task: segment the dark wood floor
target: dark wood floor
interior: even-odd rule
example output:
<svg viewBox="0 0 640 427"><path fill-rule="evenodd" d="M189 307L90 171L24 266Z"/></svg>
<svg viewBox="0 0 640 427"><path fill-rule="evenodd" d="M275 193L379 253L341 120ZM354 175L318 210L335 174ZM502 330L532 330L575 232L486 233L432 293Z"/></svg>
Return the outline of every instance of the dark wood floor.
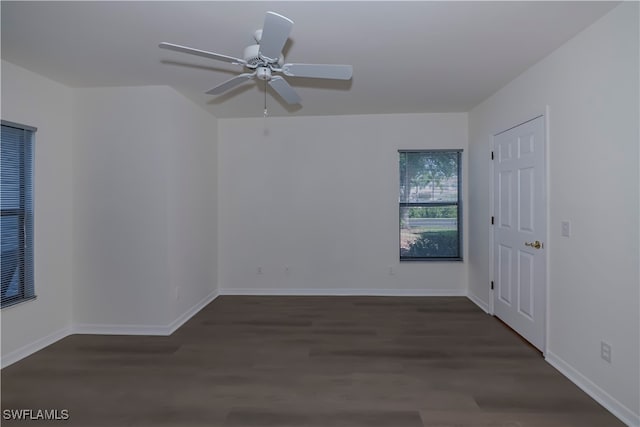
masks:
<svg viewBox="0 0 640 427"><path fill-rule="evenodd" d="M69 409L69 421L3 422L3 425L128 426L201 426L353 427L368 426L408 427L419 426L520 427L531 426L558 427L619 426L620 422L543 360L540 354L465 298L311 297L221 297L213 302L170 337L94 336L71 336L15 364L2 370L2 408Z"/></svg>

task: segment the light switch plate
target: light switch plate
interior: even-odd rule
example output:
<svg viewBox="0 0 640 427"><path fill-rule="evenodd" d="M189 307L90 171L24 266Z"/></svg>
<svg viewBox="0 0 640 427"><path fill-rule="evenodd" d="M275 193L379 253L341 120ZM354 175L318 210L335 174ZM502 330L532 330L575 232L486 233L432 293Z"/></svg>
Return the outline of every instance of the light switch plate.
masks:
<svg viewBox="0 0 640 427"><path fill-rule="evenodd" d="M561 224L561 235L565 237L570 237L571 235L571 225L570 221L562 221Z"/></svg>

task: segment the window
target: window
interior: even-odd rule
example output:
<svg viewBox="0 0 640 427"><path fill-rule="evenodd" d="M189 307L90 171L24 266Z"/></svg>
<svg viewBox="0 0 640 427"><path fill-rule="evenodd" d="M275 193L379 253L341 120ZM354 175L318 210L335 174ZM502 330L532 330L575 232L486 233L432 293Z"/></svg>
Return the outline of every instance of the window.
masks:
<svg viewBox="0 0 640 427"><path fill-rule="evenodd" d="M400 260L462 260L461 227L461 150L404 151L400 149L399 154L400 186L399 191Z"/></svg>
<svg viewBox="0 0 640 427"><path fill-rule="evenodd" d="M0 137L0 205L1 289L1 308L34 298L33 273L33 152L35 128L2 121Z"/></svg>

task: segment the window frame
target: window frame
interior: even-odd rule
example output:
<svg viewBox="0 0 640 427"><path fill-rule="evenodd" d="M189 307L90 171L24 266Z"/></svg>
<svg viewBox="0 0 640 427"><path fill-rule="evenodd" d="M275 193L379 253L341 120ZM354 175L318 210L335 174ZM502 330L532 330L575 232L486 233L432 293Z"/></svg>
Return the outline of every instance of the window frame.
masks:
<svg viewBox="0 0 640 427"><path fill-rule="evenodd" d="M457 156L457 200L454 202L450 201L442 202L402 202L400 193L398 199L398 253L400 262L418 262L422 261L431 262L449 261L460 262L464 261L463 254L463 211L462 188L463 182L462 171L463 149L398 149L398 180L398 191L400 192L401 185L400 168L400 158L402 154L411 153L429 154L430 153L455 153ZM448 206L457 206L457 227L458 237L457 241L458 245L458 256L454 257L438 257L434 256L424 257L410 257L402 255L402 230L400 222L403 208L420 207L445 207Z"/></svg>
<svg viewBox="0 0 640 427"><path fill-rule="evenodd" d="M19 208L4 209L0 208L0 216L18 216L18 230L24 230L18 233L18 242L17 265L19 265L18 294L7 298L0 294L1 303L0 308L3 309L36 299L34 284L34 224L35 220L34 191L35 140L37 128L30 126L4 120L0 120L0 124L3 128L7 127L23 131L28 139L24 140L19 152L19 193L20 204ZM22 246L23 250L19 250Z"/></svg>

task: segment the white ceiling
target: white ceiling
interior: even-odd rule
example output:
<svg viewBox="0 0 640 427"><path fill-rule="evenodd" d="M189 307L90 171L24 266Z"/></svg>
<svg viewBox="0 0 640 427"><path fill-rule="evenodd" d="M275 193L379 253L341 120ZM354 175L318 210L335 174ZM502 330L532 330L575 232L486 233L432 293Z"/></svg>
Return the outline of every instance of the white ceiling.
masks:
<svg viewBox="0 0 640 427"><path fill-rule="evenodd" d="M238 57L251 41L253 32L262 26L265 12L271 10L289 17L295 24L285 51L286 62L353 64L354 76L351 82L287 78L302 97L302 107L286 108L271 91L267 98L270 115L315 115L442 112L466 112L615 6L617 2L426 2L374 1L206 2L1 2L2 59L73 87L156 85L170 85L221 118L262 116L264 96L262 84L249 83L217 97L205 95L205 91L243 70L240 66L160 49L157 43L165 41Z"/></svg>

